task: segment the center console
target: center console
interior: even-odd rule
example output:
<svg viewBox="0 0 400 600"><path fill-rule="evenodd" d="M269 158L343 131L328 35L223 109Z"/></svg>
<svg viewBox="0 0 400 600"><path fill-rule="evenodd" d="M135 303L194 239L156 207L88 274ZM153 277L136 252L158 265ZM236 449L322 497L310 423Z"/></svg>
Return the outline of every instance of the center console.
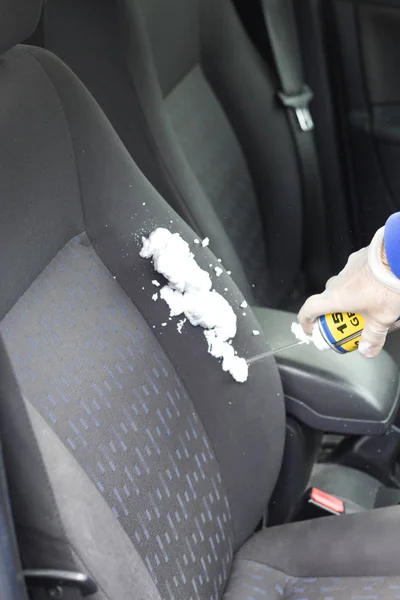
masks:
<svg viewBox="0 0 400 600"><path fill-rule="evenodd" d="M366 435L381 435L387 431L397 413L400 394L400 385L399 370L392 358L384 352L374 359L366 360L357 351L345 355L339 354L332 350L320 351L311 344L299 346L276 354L276 358L283 384L287 412L312 428L320 431L345 434ZM294 314L265 308L255 308L254 311L272 350L294 343L295 339L291 331L291 324L296 318Z"/></svg>
<svg viewBox="0 0 400 600"><path fill-rule="evenodd" d="M367 496L372 503L382 501L382 493L391 502L394 495L380 489L385 486L400 488L400 473L396 473L397 464L395 460L400 450L400 429L397 425L400 395L400 380L398 366L385 351L373 359L365 359L357 352L342 355L332 350L320 351L310 344L277 353L275 357L281 376L285 397L286 415L286 441L281 473L270 507L270 524L282 523L293 518L293 513L302 505L310 487L323 483L324 490L344 500L346 510L356 511L374 507L361 505L360 500ZM296 320L296 314L263 308L253 308L254 312L272 350L294 343L295 339L291 331L291 323ZM338 434L339 441L331 465L315 465L324 434Z"/></svg>

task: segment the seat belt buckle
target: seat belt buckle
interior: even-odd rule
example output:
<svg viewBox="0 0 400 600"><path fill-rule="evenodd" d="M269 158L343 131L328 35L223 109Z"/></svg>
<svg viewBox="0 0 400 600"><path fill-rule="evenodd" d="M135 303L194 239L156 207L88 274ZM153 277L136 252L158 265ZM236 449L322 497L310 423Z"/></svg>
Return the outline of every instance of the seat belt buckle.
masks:
<svg viewBox="0 0 400 600"><path fill-rule="evenodd" d="M42 588L46 590L50 598L57 600L61 600L64 596L64 590L67 588L75 588L80 594L83 597L89 596L97 592L97 585L88 575L77 572L49 569L30 569L22 571L27 588Z"/></svg>
<svg viewBox="0 0 400 600"><path fill-rule="evenodd" d="M307 490L293 516L293 521L298 521L309 520L329 516L339 516L345 514L345 503L339 498L320 489L314 487Z"/></svg>
<svg viewBox="0 0 400 600"><path fill-rule="evenodd" d="M301 130L305 132L312 131L314 128L313 118L309 109L309 105L313 97L313 93L311 89L308 85L304 85L302 91L298 94L287 94L283 92L278 92L278 96L284 106L293 110L296 116L298 124Z"/></svg>
<svg viewBox="0 0 400 600"><path fill-rule="evenodd" d="M309 502L320 508L324 511L331 514L336 515L345 514L345 506L343 500L335 496L317 488L313 487L309 493Z"/></svg>

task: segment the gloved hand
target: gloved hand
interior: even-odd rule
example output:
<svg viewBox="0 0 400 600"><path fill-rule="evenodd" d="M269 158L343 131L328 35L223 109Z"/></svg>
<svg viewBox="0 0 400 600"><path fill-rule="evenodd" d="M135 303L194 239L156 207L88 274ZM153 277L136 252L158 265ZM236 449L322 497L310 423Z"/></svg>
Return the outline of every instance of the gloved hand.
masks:
<svg viewBox="0 0 400 600"><path fill-rule="evenodd" d="M306 333L311 334L314 322L321 315L339 312L352 312L360 314L365 319L365 327L362 334L359 346L359 350L362 355L369 358L376 356L381 350L385 342L388 331L392 326L396 327L400 324L394 325L400 314L400 281L382 261L384 228L381 228L375 235L369 247L364 248L350 256L345 267L337 276L333 277L327 282L325 291L321 294L310 297L305 303L299 312L298 319Z"/></svg>

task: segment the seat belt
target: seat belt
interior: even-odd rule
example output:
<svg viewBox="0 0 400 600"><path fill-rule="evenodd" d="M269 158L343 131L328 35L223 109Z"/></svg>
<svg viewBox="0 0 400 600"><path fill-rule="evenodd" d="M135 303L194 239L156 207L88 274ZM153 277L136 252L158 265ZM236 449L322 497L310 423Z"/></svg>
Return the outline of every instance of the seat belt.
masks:
<svg viewBox="0 0 400 600"><path fill-rule="evenodd" d="M281 85L277 95L280 101L287 111L290 124L295 143L302 181L303 199L303 235L304 239L303 268L310 292L320 292L324 289L326 280L330 272L330 261L328 248L327 225L322 183L320 177L317 153L313 131L314 125L309 106L313 96L312 90L305 84L298 36L292 0L260 0L276 70Z"/></svg>

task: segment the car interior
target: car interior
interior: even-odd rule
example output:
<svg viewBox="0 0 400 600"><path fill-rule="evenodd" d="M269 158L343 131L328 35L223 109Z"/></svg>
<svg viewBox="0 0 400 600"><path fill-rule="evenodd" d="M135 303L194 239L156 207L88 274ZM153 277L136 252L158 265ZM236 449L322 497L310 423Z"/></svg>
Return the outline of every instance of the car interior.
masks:
<svg viewBox="0 0 400 600"><path fill-rule="evenodd" d="M391 600L400 599L400 376L400 333L390 333L383 353L369 361L357 353L321 352L311 344L285 350L250 365L248 381L237 384L208 353L201 328L186 324L177 329L156 290L166 282L140 254L142 239L159 227L178 234L187 242L199 266L211 275L213 289L229 301L237 316L236 351L247 359L294 343L291 325L307 296L323 291L326 281L342 269L350 253L366 245L400 203L400 0L0 0L0 277L0 599L11 600L279 600Z"/></svg>

